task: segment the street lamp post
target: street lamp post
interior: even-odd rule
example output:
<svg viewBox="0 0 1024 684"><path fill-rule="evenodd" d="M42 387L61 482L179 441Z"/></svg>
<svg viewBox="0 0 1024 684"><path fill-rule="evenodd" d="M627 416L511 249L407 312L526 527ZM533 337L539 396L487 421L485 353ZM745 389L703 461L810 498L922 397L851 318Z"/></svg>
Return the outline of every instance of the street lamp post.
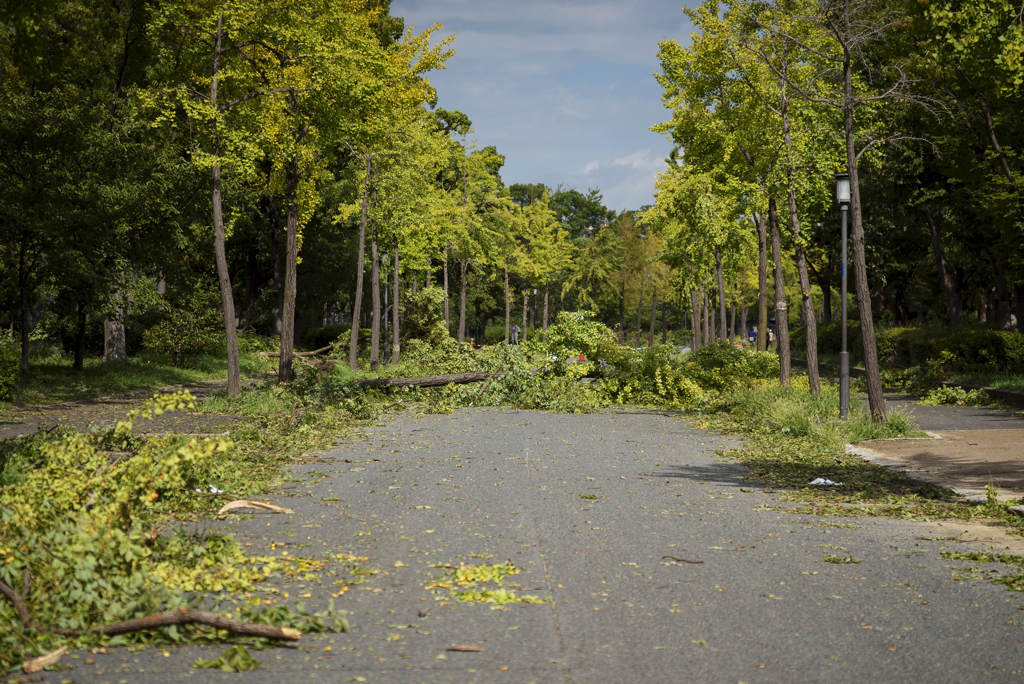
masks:
<svg viewBox="0 0 1024 684"><path fill-rule="evenodd" d="M850 182L848 173L835 174L836 188L836 199L840 206L841 216L841 339L840 362L840 419L846 419L849 412L850 384L849 355L847 345L847 213L850 201Z"/></svg>

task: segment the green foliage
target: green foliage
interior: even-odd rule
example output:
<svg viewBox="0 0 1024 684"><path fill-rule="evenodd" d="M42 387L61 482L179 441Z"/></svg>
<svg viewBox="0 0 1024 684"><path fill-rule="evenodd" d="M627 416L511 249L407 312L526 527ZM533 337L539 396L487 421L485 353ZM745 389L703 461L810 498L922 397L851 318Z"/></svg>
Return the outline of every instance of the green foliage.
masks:
<svg viewBox="0 0 1024 684"><path fill-rule="evenodd" d="M237 645L230 648L218 658L206 660L200 659L194 662L194 667L204 669L218 669L228 673L248 671L264 668L262 663L249 654L244 646Z"/></svg>
<svg viewBox="0 0 1024 684"><path fill-rule="evenodd" d="M82 629L188 605L182 592L242 591L284 566L279 559L265 559L258 569L232 537L219 535L160 534L161 523L169 514L178 517L209 510L214 501L193 494L213 482L223 487L235 446L228 438L138 437L133 432L136 421L169 412L194 409L195 401L187 392L155 396L108 431L85 433L66 430L23 438L4 459L0 493L0 580L22 593L24 572L29 571L32 581L27 600L35 625L23 624L9 601L0 602L0 622L14 627L0 635L0 665L7 667L66 642L77 648L96 644L121 645L139 642L178 642L198 637L215 638L215 630L197 627L169 628L108 638L94 632L78 637L61 637L45 628ZM281 619L280 615L270 614L261 619ZM314 627L328 618L315 619Z"/></svg>
<svg viewBox="0 0 1024 684"><path fill-rule="evenodd" d="M984 390L965 390L961 387L948 387L942 386L929 390L919 403L925 405L979 406L987 404L991 401Z"/></svg>
<svg viewBox="0 0 1024 684"><path fill-rule="evenodd" d="M613 403L622 404L661 405L672 408L693 408L705 405L708 399L705 388L688 373L688 365L679 363L673 359L674 349L661 345L639 352L633 351L621 355L614 364L614 371L602 379L598 389Z"/></svg>
<svg viewBox="0 0 1024 684"><path fill-rule="evenodd" d="M12 344L6 341L0 341L0 401L8 401L12 399L18 387L20 376L20 353Z"/></svg>
<svg viewBox="0 0 1024 684"><path fill-rule="evenodd" d="M163 321L146 331L143 337L145 347L159 353L167 354L171 357L172 365L177 368L183 367L187 357L214 349L221 338L219 331L223 318L219 309L220 297L216 290L197 288L171 305Z"/></svg>
<svg viewBox="0 0 1024 684"><path fill-rule="evenodd" d="M893 327L876 329L876 340L879 362L883 365L902 367L923 366L947 351L957 359L956 364L948 364L948 371L1008 373L1024 373L1024 336L1019 332L980 327L966 327L952 330L935 326L917 327ZM818 352L824 354L839 354L841 324L829 323L818 327ZM863 355L859 322L850 320L848 328L848 342L852 363L862 363ZM805 329L795 329L791 338L793 350L801 349L805 344Z"/></svg>
<svg viewBox="0 0 1024 684"><path fill-rule="evenodd" d="M858 564L864 561L853 556L840 556L833 554L824 554L824 561L826 562L836 564Z"/></svg>
<svg viewBox="0 0 1024 684"><path fill-rule="evenodd" d="M725 342L717 342L705 346L691 353L683 370L684 374L706 390L722 390L751 381L769 379L779 376L779 360L777 355L769 352L759 352L737 348Z"/></svg>
<svg viewBox="0 0 1024 684"><path fill-rule="evenodd" d="M593 320L594 312L593 311L559 311L554 325L549 326L547 333L547 346L550 353L559 359L584 355L587 361L598 363L602 361L609 363L616 363L623 355L615 337L615 333L602 323Z"/></svg>
<svg viewBox="0 0 1024 684"><path fill-rule="evenodd" d="M981 563L1001 563L1019 568L1024 568L1024 558L1018 555L1007 553L994 554L985 552L946 552L941 553L943 559L958 561L971 561ZM1018 572L1010 574L1000 575L989 579L995 584L1003 584L1008 590L1017 592L1024 591L1024 573Z"/></svg>
<svg viewBox="0 0 1024 684"><path fill-rule="evenodd" d="M444 315L443 310L445 295L443 288L433 286L428 288L424 288L415 293L405 293L405 305L401 322L403 334L412 339L422 340L433 346L440 344L444 339L450 337L444 323Z"/></svg>

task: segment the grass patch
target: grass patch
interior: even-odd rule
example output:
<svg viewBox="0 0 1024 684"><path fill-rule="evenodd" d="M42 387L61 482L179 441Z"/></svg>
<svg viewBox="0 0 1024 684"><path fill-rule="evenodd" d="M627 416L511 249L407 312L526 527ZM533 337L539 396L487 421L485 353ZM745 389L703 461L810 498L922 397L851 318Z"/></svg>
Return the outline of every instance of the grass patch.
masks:
<svg viewBox="0 0 1024 684"><path fill-rule="evenodd" d="M121 364L103 364L99 358L86 358L82 371L73 371L73 358L54 350L34 357L30 361L30 374L23 376L12 403L18 406L34 405L81 400L139 390L148 390L166 386L227 378L226 358L219 356L202 356L190 359L185 368L173 368L168 357L150 352L141 352ZM243 376L268 370L270 366L267 359L251 352L242 352L240 359L241 372Z"/></svg>

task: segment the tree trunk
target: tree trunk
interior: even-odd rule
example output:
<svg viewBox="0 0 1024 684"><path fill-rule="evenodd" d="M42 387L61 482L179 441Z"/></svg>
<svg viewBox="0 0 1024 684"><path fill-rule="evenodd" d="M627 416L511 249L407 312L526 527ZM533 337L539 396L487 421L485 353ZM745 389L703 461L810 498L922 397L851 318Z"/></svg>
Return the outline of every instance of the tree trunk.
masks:
<svg viewBox="0 0 1024 684"><path fill-rule="evenodd" d="M400 285L400 265L399 242L397 232L394 238L394 261L392 319L392 357L391 362L397 365L400 361L400 309L399 305Z"/></svg>
<svg viewBox="0 0 1024 684"><path fill-rule="evenodd" d="M510 338L510 328L511 306L509 287L509 281L508 266L506 262L504 269L504 284L505 306L505 344L508 345Z"/></svg>
<svg viewBox="0 0 1024 684"><path fill-rule="evenodd" d="M123 322L115 319L106 319L104 322L104 353L102 359L102 363L122 363L127 360L127 356L125 330Z"/></svg>
<svg viewBox="0 0 1024 684"><path fill-rule="evenodd" d="M993 308L993 321L997 328L1004 330L1011 330L1011 301L1010 288L1007 281L1007 270L1004 262L985 248L983 252L990 264L995 278L996 288L995 306Z"/></svg>
<svg viewBox="0 0 1024 684"><path fill-rule="evenodd" d="M125 331L123 320L124 313L123 298L123 290L119 287L113 296L118 302L116 309L116 317L104 319L104 353L102 359L102 363L124 363L127 359Z"/></svg>
<svg viewBox="0 0 1024 684"><path fill-rule="evenodd" d="M1016 284L1014 286L1015 300L1015 306L1017 321L1017 328L1018 332L1024 333L1024 285Z"/></svg>
<svg viewBox="0 0 1024 684"><path fill-rule="evenodd" d="M719 330L719 336L721 341L727 341L727 335L726 322L727 324L725 293L724 276L722 264L722 255L721 246L716 245L715 252L716 270L718 293L720 321Z"/></svg>
<svg viewBox="0 0 1024 684"><path fill-rule="evenodd" d="M377 233L377 223L374 218L371 222L371 286L372 308L370 364L371 370L376 370L379 365L380 340L381 328L381 302L379 248Z"/></svg>
<svg viewBox="0 0 1024 684"><path fill-rule="evenodd" d="M661 307L662 329L662 344L667 344L667 318L666 301L663 300Z"/></svg>
<svg viewBox="0 0 1024 684"><path fill-rule="evenodd" d="M543 323L542 342L546 344L546 333L548 325L548 301L549 285L545 281L543 307Z"/></svg>
<svg viewBox="0 0 1024 684"><path fill-rule="evenodd" d="M527 321L528 291L525 291L523 297L522 327L522 342L525 342L527 339Z"/></svg>
<svg viewBox="0 0 1024 684"><path fill-rule="evenodd" d="M87 315L84 305L79 304L77 308L78 318L78 324L73 370L78 371L82 371L84 367L85 345L86 337Z"/></svg>
<svg viewBox="0 0 1024 684"><path fill-rule="evenodd" d="M364 183L364 189L361 204L360 226L358 252L356 268L356 289L353 303L352 326L350 333L349 358L350 369L354 371L358 369L358 338L360 326L361 306L363 294L364 263L365 257L365 241L367 222L367 215L372 167L372 151L367 155L367 168Z"/></svg>
<svg viewBox="0 0 1024 684"><path fill-rule="evenodd" d="M21 343L21 369L23 373L28 373L29 369L29 322L30 310L28 294L28 285L25 277L19 274L19 287L21 315L21 329L20 333Z"/></svg>
<svg viewBox="0 0 1024 684"><path fill-rule="evenodd" d="M467 294L467 273L469 264L468 259L459 259L460 271L460 310L458 336L459 343L464 342L466 337Z"/></svg>
<svg viewBox="0 0 1024 684"><path fill-rule="evenodd" d="M748 345L748 328L747 324L748 314L748 304L745 302L741 302L741 328L740 333L741 337L741 341L746 348Z"/></svg>
<svg viewBox="0 0 1024 684"><path fill-rule="evenodd" d="M214 130L212 152L213 163L211 168L215 258L222 301L222 308L224 317L228 380L227 385L227 397L237 397L240 393L240 366L232 288L226 256L226 240L223 216L221 178L221 166L218 160L220 153L219 133L214 119ZM217 104L220 60L222 52L223 24L223 15L219 15L217 20L210 97L210 105L215 108Z"/></svg>
<svg viewBox="0 0 1024 684"><path fill-rule="evenodd" d="M736 330L736 303L734 299L731 303L730 321L729 332L729 343L733 344L735 340Z"/></svg>
<svg viewBox="0 0 1024 684"><path fill-rule="evenodd" d="M795 192L795 174L792 155L793 151L788 104L787 82L783 77L780 87L780 106L783 128L783 136L787 154L788 205L791 231L793 239L802 299L806 336L807 371L810 391L816 398L820 393L820 382L817 358L817 338L815 314L806 257L800 234L801 228Z"/></svg>
<svg viewBox="0 0 1024 684"><path fill-rule="evenodd" d="M644 281L641 279L641 286L640 295L638 299L637 310L636 337L636 343L635 345L638 349L641 345L641 323L644 293Z"/></svg>
<svg viewBox="0 0 1024 684"><path fill-rule="evenodd" d="M763 213L755 216L758 230L759 259L758 274L759 289L758 300L758 329L756 339L756 351L766 351L768 340L767 331L768 325L767 302L767 240L766 217Z"/></svg>
<svg viewBox="0 0 1024 684"><path fill-rule="evenodd" d="M847 22L847 33L844 45L844 126L848 172L850 177L852 226L853 268L860 322L864 363L870 410L875 421L882 422L886 419L886 406L880 377L866 265L865 240L860 199L853 117L852 57L849 48L849 22Z"/></svg>
<svg viewBox="0 0 1024 684"><path fill-rule="evenodd" d="M624 277L619 292L620 299L619 316L619 342L625 344L626 339L625 318L624 319L625 310L626 283Z"/></svg>
<svg viewBox="0 0 1024 684"><path fill-rule="evenodd" d="M834 318L831 298L832 294L831 285L831 277L833 272L832 263L832 256L830 252L828 259L828 272L826 277L819 280L819 284L822 290L823 296L823 313L824 323L830 323L834 322Z"/></svg>
<svg viewBox="0 0 1024 684"><path fill-rule="evenodd" d="M691 322L692 336L691 349L696 350L700 348L701 344L700 306L699 294L695 289L690 292L691 306Z"/></svg>
<svg viewBox="0 0 1024 684"><path fill-rule="evenodd" d="M412 292L414 295L418 293L418 274L413 273L412 278Z"/></svg>
<svg viewBox="0 0 1024 684"><path fill-rule="evenodd" d="M300 209L298 192L299 182L298 158L292 157L288 180L288 208L287 206L283 297L278 378L278 382L289 382L294 378L292 365L295 337L295 321L297 278L297 259L298 253L297 238Z"/></svg>
<svg viewBox="0 0 1024 684"><path fill-rule="evenodd" d="M718 340L719 331L717 317L717 310L715 298L715 293L713 289L709 288L707 295L707 307L710 318L710 326L707 331L707 342L712 343Z"/></svg>
<svg viewBox="0 0 1024 684"><path fill-rule="evenodd" d="M926 204L917 205L917 212L925 219L930 231L932 250L938 272L940 283L946 299L951 325L959 327L963 324L963 311L961 299L958 288L947 265L941 233L942 209L940 208L933 212Z"/></svg>
<svg viewBox="0 0 1024 684"><path fill-rule="evenodd" d="M978 297L978 310L977 317L979 323L987 323L987 304L986 297L984 292L979 292Z"/></svg>
<svg viewBox="0 0 1024 684"><path fill-rule="evenodd" d="M444 316L446 330L450 336L449 293L448 264L448 256L449 248L446 246L444 253L443 270L444 307Z"/></svg>
<svg viewBox="0 0 1024 684"><path fill-rule="evenodd" d="M768 218L771 233L772 251L772 258L774 262L776 329L777 348L780 359L780 384L784 387L789 387L791 380L791 364L788 323L788 309L786 300L780 235L775 197L770 195Z"/></svg>
<svg viewBox="0 0 1024 684"><path fill-rule="evenodd" d="M702 282L700 287L701 297L701 308L703 315L702 328L701 332L702 340L702 347L711 343L713 335L713 328L709 319L710 308L709 305L709 297Z"/></svg>
<svg viewBox="0 0 1024 684"><path fill-rule="evenodd" d="M657 288L655 287L652 292L652 302L650 324L649 328L648 343L647 342L648 349L654 345L654 336L656 320L657 306Z"/></svg>
<svg viewBox="0 0 1024 684"><path fill-rule="evenodd" d="M536 288L532 288L532 296L530 300L530 327L536 328L537 297Z"/></svg>

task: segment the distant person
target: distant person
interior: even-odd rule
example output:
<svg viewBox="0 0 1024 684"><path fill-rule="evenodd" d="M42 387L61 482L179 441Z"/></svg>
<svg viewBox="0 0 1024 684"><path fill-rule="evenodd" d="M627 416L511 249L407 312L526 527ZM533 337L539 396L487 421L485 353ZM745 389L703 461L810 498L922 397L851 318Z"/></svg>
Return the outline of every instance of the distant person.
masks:
<svg viewBox="0 0 1024 684"><path fill-rule="evenodd" d="M513 324L511 329L512 339L512 345L519 345L519 333L521 332L521 328L517 325Z"/></svg>

